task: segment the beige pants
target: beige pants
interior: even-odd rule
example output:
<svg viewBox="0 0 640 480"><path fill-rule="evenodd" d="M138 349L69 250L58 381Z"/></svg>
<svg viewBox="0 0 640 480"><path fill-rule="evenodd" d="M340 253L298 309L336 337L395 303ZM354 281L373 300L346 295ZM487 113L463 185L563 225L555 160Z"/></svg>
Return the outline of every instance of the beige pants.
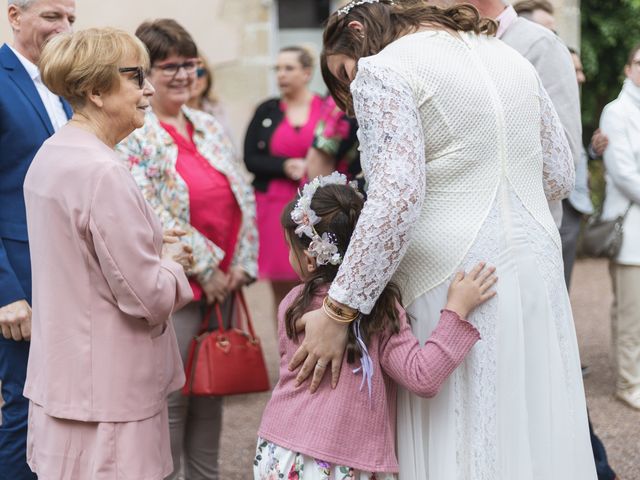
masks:
<svg viewBox="0 0 640 480"><path fill-rule="evenodd" d="M219 475L218 460L220 435L222 424L222 397L187 397L179 391L171 394L168 401L169 407L169 421L174 472L166 478L172 480L184 478L188 480L217 480ZM174 315L173 319L183 363L187 362L188 350L192 338L198 334L201 321L200 303L192 302Z"/></svg>
<svg viewBox="0 0 640 480"><path fill-rule="evenodd" d="M640 389L640 266L633 266L617 264L612 262L609 267L613 285L614 297L612 308L612 337L614 357L617 370L617 388L618 392L627 391L635 391Z"/></svg>

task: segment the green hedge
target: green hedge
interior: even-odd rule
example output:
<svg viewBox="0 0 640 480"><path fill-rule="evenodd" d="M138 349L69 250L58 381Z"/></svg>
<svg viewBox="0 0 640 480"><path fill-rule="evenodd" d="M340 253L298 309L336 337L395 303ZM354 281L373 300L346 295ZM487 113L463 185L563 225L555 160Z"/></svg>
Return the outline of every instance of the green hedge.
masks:
<svg viewBox="0 0 640 480"><path fill-rule="evenodd" d="M581 18L582 36L581 55L588 82L583 87L582 96L583 128L585 145L589 143L590 136L597 127L603 107L618 96L624 78L623 69L630 49L640 41L640 0L581 0ZM602 203L604 186L602 162L590 162L592 197L598 207Z"/></svg>

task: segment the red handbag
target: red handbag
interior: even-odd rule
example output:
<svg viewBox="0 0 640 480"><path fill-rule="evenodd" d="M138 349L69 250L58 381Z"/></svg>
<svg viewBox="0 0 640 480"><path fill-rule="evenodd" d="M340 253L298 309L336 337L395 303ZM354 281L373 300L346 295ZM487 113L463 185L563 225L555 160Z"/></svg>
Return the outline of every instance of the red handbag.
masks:
<svg viewBox="0 0 640 480"><path fill-rule="evenodd" d="M235 308L230 309L233 313L230 328L225 330L220 305L217 303L207 308L203 317L200 334L191 341L186 369L186 382L182 390L183 395L208 396L217 396L268 391L270 387L263 354L259 338L255 334L250 316L243 293L239 291L235 295ZM218 329L212 331L208 331L211 314L216 314ZM247 331L243 330L243 316L246 321Z"/></svg>

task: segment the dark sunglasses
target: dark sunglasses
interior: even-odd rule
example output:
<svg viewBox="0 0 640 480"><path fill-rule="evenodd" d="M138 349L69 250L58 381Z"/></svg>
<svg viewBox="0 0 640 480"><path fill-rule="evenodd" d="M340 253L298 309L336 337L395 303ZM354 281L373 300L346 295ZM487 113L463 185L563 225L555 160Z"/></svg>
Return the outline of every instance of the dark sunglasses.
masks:
<svg viewBox="0 0 640 480"><path fill-rule="evenodd" d="M125 67L117 69L121 73L129 73L134 72L134 76L133 74L130 78L136 81L139 89L143 89L145 81L146 76L143 67L139 66L135 67Z"/></svg>

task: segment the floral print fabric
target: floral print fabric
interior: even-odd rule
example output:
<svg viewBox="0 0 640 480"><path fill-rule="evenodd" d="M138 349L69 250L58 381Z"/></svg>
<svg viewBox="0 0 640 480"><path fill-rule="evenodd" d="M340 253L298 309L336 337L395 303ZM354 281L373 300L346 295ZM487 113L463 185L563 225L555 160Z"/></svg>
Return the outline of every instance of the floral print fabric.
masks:
<svg viewBox="0 0 640 480"><path fill-rule="evenodd" d="M224 251L203 235L190 224L189 197L188 187L176 169L178 147L152 111L147 111L144 126L134 132L115 148L130 170L143 194L161 220L165 229L180 228L188 233L181 239L192 247L195 265L188 273L200 282L206 281L224 257ZM217 120L208 114L183 107L183 112L194 128L193 140L198 150L214 168L226 176L242 213L242 223L234 256L231 264L240 267L253 278L257 277L258 238L255 215L255 198L244 166L236 160L234 147Z"/></svg>
<svg viewBox="0 0 640 480"><path fill-rule="evenodd" d="M264 439L258 438L256 454L254 461L254 480L379 480L397 480L397 475L392 473L379 473L359 471L351 467L334 465L324 461L315 459L309 456L286 449Z"/></svg>

